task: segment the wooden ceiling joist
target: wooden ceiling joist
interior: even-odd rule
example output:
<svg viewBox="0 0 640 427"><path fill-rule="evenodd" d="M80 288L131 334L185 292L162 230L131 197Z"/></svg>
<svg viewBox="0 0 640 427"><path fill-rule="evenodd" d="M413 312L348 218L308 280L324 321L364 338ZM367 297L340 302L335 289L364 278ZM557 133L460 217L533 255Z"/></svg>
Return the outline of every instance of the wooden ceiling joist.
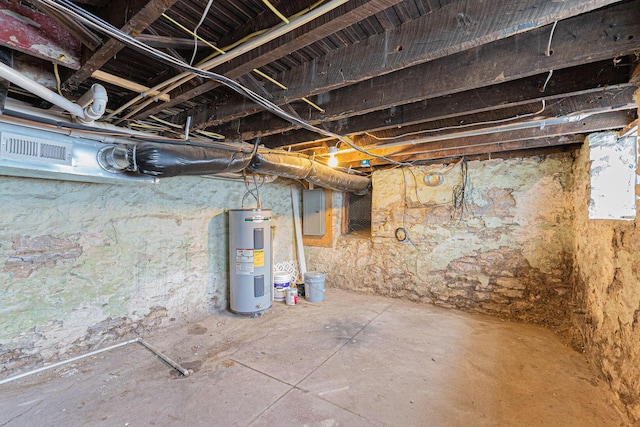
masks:
<svg viewBox="0 0 640 427"><path fill-rule="evenodd" d="M232 61L228 64L224 64L213 70L230 78L235 79L250 72L255 68L263 67L273 61L311 44L340 30L356 22L392 6L402 0L351 0L337 9L318 18L298 29L284 35L261 47L241 56L240 60ZM159 105L146 110L134 116L133 119L145 118L149 116L205 93L219 86L218 82L208 81L197 87L186 91L179 88L171 93L172 101L163 105Z"/></svg>
<svg viewBox="0 0 640 427"><path fill-rule="evenodd" d="M89 59L84 62L79 70L74 73L63 83L62 87L63 91L68 93L76 89L97 70L98 70L118 53L125 46L114 39L109 39L106 43L91 55ZM164 11L174 5L179 0L151 0L142 4L140 8L121 28L125 33L135 36L139 34L149 26L153 22L161 16ZM135 3L128 0L115 0L109 3L110 10L117 11L126 11L132 14L132 8L135 12Z"/></svg>
<svg viewBox="0 0 640 427"><path fill-rule="evenodd" d="M410 50L412 63L423 62L407 68L406 60L396 60L397 67L406 68L389 74L389 55L374 42L359 47L357 54L349 47L332 54L331 59L302 64L275 77L290 89L274 92L272 101L279 106L312 94L322 94L317 103L325 109L325 113L309 112L305 119L321 119L324 114L335 118L364 113L533 75L546 71L574 66L583 63L586 56L595 61L631 52L636 49L640 23L636 18L640 13L638 2L621 4L564 20L558 23L552 42L552 55L545 55L551 28L540 28L506 38L495 37L500 39L487 44L486 33L468 35L446 50L438 49L440 59L434 59L433 53L404 48L398 54ZM184 115L192 115L194 127L201 128L213 126L258 112L260 108L239 97L233 97L230 102L218 106L212 111L189 112ZM403 33L397 40L411 40L415 33ZM419 55L433 61L425 62L418 59ZM351 64L347 70L339 64ZM505 8L509 2L498 2ZM479 46L462 51L472 45ZM405 23L398 31L404 31ZM450 54L452 49L459 53ZM439 10L427 16L437 14Z"/></svg>
<svg viewBox="0 0 640 427"><path fill-rule="evenodd" d="M539 107L543 102L550 103L558 99L583 93L599 93L613 90L616 85L625 84L628 79L628 67L618 67L611 60L591 64L555 71L544 92L540 91L549 73L547 73L453 94L336 120L329 118L313 124L321 123L323 128L335 133L348 135L408 126L415 124L478 113L498 108L502 109L527 104L535 104ZM245 140L261 137L262 143L271 148L292 145L327 138L303 129L299 129L269 113L263 112L256 115L230 122L216 128L218 132L230 138Z"/></svg>

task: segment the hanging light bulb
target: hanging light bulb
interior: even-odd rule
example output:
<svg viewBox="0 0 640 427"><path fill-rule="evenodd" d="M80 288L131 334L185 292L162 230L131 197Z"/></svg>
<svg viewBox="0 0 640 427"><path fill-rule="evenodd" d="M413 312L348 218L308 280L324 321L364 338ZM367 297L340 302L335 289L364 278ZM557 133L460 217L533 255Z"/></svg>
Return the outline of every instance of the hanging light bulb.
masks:
<svg viewBox="0 0 640 427"><path fill-rule="evenodd" d="M328 164L331 167L336 167L338 164L338 160L335 155L338 151L338 150L336 146L330 146L329 148L328 146L328 151L329 155Z"/></svg>

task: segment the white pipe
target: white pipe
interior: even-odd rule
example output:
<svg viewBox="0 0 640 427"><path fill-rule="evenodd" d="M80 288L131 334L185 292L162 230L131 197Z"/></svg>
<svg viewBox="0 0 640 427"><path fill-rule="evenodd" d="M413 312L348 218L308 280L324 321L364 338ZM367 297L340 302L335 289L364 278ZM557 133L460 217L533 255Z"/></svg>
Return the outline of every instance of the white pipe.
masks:
<svg viewBox="0 0 640 427"><path fill-rule="evenodd" d="M0 62L0 76L14 84L53 104L62 108L77 117L83 117L84 113L83 108L79 105L61 96L42 85L26 77L12 68Z"/></svg>
<svg viewBox="0 0 640 427"><path fill-rule="evenodd" d="M32 116L46 120L67 123L72 123L68 116L52 111L42 110L12 99L6 99L5 110L21 114ZM67 129L49 129L52 131L64 134L69 136L86 138L108 143L132 143L125 138L108 135L102 135L95 132L87 132L80 129L75 129L71 130ZM91 123L82 123L102 131L147 138L156 136L148 133L114 125L104 122L95 122ZM1 121L11 122L16 121L10 116L5 115L0 117ZM35 124L31 127L41 129L41 126ZM20 125L29 126L21 121Z"/></svg>
<svg viewBox="0 0 640 427"><path fill-rule="evenodd" d="M372 147L361 147L365 149L383 149L404 146L421 144L461 138L486 135L511 131L535 128L543 129L547 126L551 126L580 121L597 114L625 110L629 108L624 107L612 109L608 107L568 116L557 117L539 120L535 120L494 127L458 132L442 135L436 135L414 139L410 139L389 143L385 143ZM340 155L357 151L352 148L342 150L338 150ZM316 154L316 157L323 157L330 156L329 153ZM399 135L398 139L403 137ZM428 129L425 133L429 132Z"/></svg>
<svg viewBox="0 0 640 427"><path fill-rule="evenodd" d="M78 118L81 123L90 123L100 119L105 113L108 100L106 89L101 84L93 84L90 89L75 102L83 108L83 117Z"/></svg>
<svg viewBox="0 0 640 427"><path fill-rule="evenodd" d="M157 350L144 340L140 338L130 340L90 352L83 355L77 356L64 361L54 363L50 365L44 366L31 371L26 372L0 380L0 385L14 381L25 377L51 369L89 357L108 351L134 343L139 343L183 375L188 376L190 372Z"/></svg>
<svg viewBox="0 0 640 427"><path fill-rule="evenodd" d="M26 372L0 380L0 385L38 373L47 370L51 369L85 358L120 347L125 346L132 343L139 342L139 338L116 344L108 347L93 351L83 355L77 356L67 360L59 362L49 365L41 367L31 371Z"/></svg>
<svg viewBox="0 0 640 427"><path fill-rule="evenodd" d="M299 274L301 279L304 280L304 275L307 271L303 240L300 213L300 196L298 188L294 185L291 185L292 210L293 212L294 226L296 238L296 245L299 268Z"/></svg>
<svg viewBox="0 0 640 427"><path fill-rule="evenodd" d="M75 103L52 91L46 87L30 79L6 64L0 63L0 77L1 77L45 100L67 111L77 118L82 123L88 124L102 117L106 109L106 105L108 100L106 90L102 85L96 84Z"/></svg>

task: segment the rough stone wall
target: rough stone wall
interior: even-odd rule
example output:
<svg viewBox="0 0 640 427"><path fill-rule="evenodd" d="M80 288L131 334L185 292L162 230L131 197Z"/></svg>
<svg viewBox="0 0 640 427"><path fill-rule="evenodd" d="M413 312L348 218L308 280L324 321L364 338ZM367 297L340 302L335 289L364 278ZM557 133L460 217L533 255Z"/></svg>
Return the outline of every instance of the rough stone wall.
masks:
<svg viewBox="0 0 640 427"><path fill-rule="evenodd" d="M468 162L468 177L462 213L453 207L453 192L462 182L460 165L453 167L438 165L376 171L373 178L372 227L370 237L348 235L335 237L333 248L306 247L308 268L326 272L327 286L368 291L390 296L433 303L441 306L473 310L544 324L564 333L568 329L573 245L571 193L571 175L572 157L564 154L544 157ZM335 235L339 234L342 199L334 199ZM405 228L408 238L404 241L397 241L395 234L397 228ZM443 177L444 182L433 187Z"/></svg>
<svg viewBox="0 0 640 427"><path fill-rule="evenodd" d="M242 183L193 177L164 179L158 184L105 185L6 177L0 177L0 196L3 206L0 218L0 375L28 363L55 360L68 353L81 352L131 334L139 334L150 328L169 322L199 317L210 311L226 309L228 282L227 216L225 209L239 209L246 190ZM294 258L290 191L288 185L277 182L263 185L260 192L264 207L272 209L276 227L275 260L280 261ZM247 199L247 207L255 207L254 199Z"/></svg>
<svg viewBox="0 0 640 427"><path fill-rule="evenodd" d="M639 221L589 220L587 207L590 199L589 176L589 157L588 148L585 144L574 164L575 190L575 256L574 261L576 289L574 324L582 335L584 351L592 362L602 373L636 422L640 423L640 236Z"/></svg>

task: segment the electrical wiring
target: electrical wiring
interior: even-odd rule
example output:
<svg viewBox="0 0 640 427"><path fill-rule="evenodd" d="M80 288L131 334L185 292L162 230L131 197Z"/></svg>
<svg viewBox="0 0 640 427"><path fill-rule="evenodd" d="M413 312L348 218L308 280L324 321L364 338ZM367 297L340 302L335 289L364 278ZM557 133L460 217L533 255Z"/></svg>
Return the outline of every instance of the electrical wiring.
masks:
<svg viewBox="0 0 640 427"><path fill-rule="evenodd" d="M303 15L313 10L326 1L324 0L320 0L318 1L307 8L289 17L289 19L293 19Z"/></svg>
<svg viewBox="0 0 640 427"><path fill-rule="evenodd" d="M277 33L279 28L287 28L286 24L268 29L258 30L223 48L221 53L217 51L208 56L195 66L207 70L219 65L220 61L214 61L215 58L223 54L228 55L225 59L230 60L243 53L246 53L247 49L235 49L256 36L268 33ZM149 98L151 90L137 96L119 108L112 114L106 118L109 119L142 100L146 99L132 111L119 120L124 120L132 116L154 102L154 98ZM194 75L187 72L170 78L151 89L163 89L159 95L163 95L185 83L192 79ZM322 4L325 0L320 0L310 7L292 16L291 20L302 17ZM291 30L298 28L299 24L290 24ZM179 25L183 29L188 32L189 31L186 27ZM304 19L301 19L300 26Z"/></svg>
<svg viewBox="0 0 640 427"><path fill-rule="evenodd" d="M226 139L225 136L217 133L201 130L195 130L194 133L195 133L222 141ZM163 120L155 116L151 115L149 118L167 126L171 127L175 129L182 129L182 126L168 121Z"/></svg>
<svg viewBox="0 0 640 427"><path fill-rule="evenodd" d="M284 23L289 24L290 21L279 11L277 9L272 3L267 0L262 0L263 3L280 19L284 22Z"/></svg>
<svg viewBox="0 0 640 427"><path fill-rule="evenodd" d="M262 209L261 198L260 200L259 189L267 180L263 177L260 185L257 184L255 172L253 175L253 181L255 188L255 195L249 187L249 182L246 177L246 172L244 181L247 192L243 197L241 203L242 208L244 208L244 202L246 198L249 194L255 198L257 205L257 209ZM260 138L256 138L254 142L254 147L251 156L252 158L256 154L259 146Z"/></svg>
<svg viewBox="0 0 640 427"><path fill-rule="evenodd" d="M152 90L160 91L155 96L163 95L191 80L194 76L188 72L181 75L175 76L157 85L146 92L139 95L117 109L107 118L111 118L141 101L147 99L134 110L121 119L125 120L140 111L155 101L153 98L149 98ZM257 31L231 44L224 47L222 51L228 51L263 33L267 32L267 29ZM206 63L222 54L216 51L211 54L196 64L196 67L207 69Z"/></svg>
<svg viewBox="0 0 640 427"><path fill-rule="evenodd" d="M208 131L200 130L195 130L194 133L195 133L222 141L223 141L227 138L225 136L217 133Z"/></svg>
<svg viewBox="0 0 640 427"><path fill-rule="evenodd" d="M461 222L465 211L465 206L469 211L467 204L468 193L470 185L468 174L468 166L465 158L463 156L461 163L461 182L453 187L452 193L454 209L451 219L454 220L457 214L459 224Z"/></svg>
<svg viewBox="0 0 640 427"><path fill-rule="evenodd" d="M165 53L149 46L78 6L68 0L41 0L60 12L66 14L74 19L91 27L115 39L129 47L135 49L168 65L178 67L192 73L218 82L256 103L272 113L304 129L339 140L357 151L372 157L382 159L389 163L397 165L408 165L408 163L398 162L387 157L371 153L355 144L347 137L314 126L285 111L275 104L231 79L219 74L192 66Z"/></svg>
<svg viewBox="0 0 640 427"><path fill-rule="evenodd" d="M189 64L192 65L197 49L197 44L195 41L200 40L216 51L216 56L226 54L226 49L220 49L206 40L196 34L197 29L201 24L204 16L193 31L190 30L175 20L163 13L162 16L181 29L194 37L194 50L193 55ZM286 86L259 70L254 68L252 71L265 78L283 90L289 89ZM300 99L322 113L326 112L325 110L305 97ZM278 16L283 18L283 22L289 25L289 20L282 15L269 3L263 0ZM210 0L208 7L211 5L212 0ZM320 4L321 2L316 3ZM253 34L259 33L257 32Z"/></svg>
<svg viewBox="0 0 640 427"><path fill-rule="evenodd" d="M61 81L59 73L58 66L57 62L53 62L54 74L56 81L56 85L57 91L60 96L62 96L61 85Z"/></svg>
<svg viewBox="0 0 640 427"><path fill-rule="evenodd" d="M547 46L545 53L546 56L551 56L552 53L551 46L552 39L557 25L558 21L555 21L553 24L550 34Z"/></svg>
<svg viewBox="0 0 640 427"><path fill-rule="evenodd" d="M264 73L257 69L252 69L254 70L252 71L261 76L277 86L283 90L288 90L288 88L284 85L273 78ZM302 97L301 100L305 102L314 108L322 113L326 112L325 111L325 110L305 97Z"/></svg>
<svg viewBox="0 0 640 427"><path fill-rule="evenodd" d="M248 177L245 176L243 180L245 184L246 192L243 196L241 203L241 206L244 210L245 206L245 201L248 196L252 196L256 201L256 205L257 209L262 209L260 198L258 192L259 190L266 181L263 177L260 184L256 184L255 174L253 174L254 185L256 186L256 194L250 189Z"/></svg>
<svg viewBox="0 0 640 427"><path fill-rule="evenodd" d="M547 85L549 82L553 74L553 70L549 70L548 76L547 77L541 89L540 88L540 92L545 92L546 90Z"/></svg>
<svg viewBox="0 0 640 427"><path fill-rule="evenodd" d="M209 42L205 39L199 36L194 32L184 26L177 21L170 17L165 13L161 15L170 22L178 27L196 39L201 41L213 49L220 54L225 54L226 52L220 49L216 46Z"/></svg>
<svg viewBox="0 0 640 427"><path fill-rule="evenodd" d="M552 55L553 51L551 50L551 46L552 40L558 21L555 21L551 29L549 38L545 54L548 57ZM553 70L549 70L548 76L547 77L541 89L540 88L540 92L545 92L546 90L547 85L549 82L553 74Z"/></svg>
<svg viewBox="0 0 640 427"><path fill-rule="evenodd" d="M200 20L197 24L193 30L194 42L194 46L192 56L189 65L192 65L194 60L197 53L198 41L197 31L204 21L213 3L213 0L209 0L204 10Z"/></svg>
<svg viewBox="0 0 640 427"><path fill-rule="evenodd" d="M415 191L416 199L421 206L425 207L446 206L453 202L453 197L450 201L439 203L435 203L437 202L431 203L423 202L420 198L418 190L418 184L416 176L413 170L409 167L407 168L412 175L414 183L414 187ZM449 173L457 166L462 164L462 158L456 162L447 167L442 171L438 172L444 175Z"/></svg>

